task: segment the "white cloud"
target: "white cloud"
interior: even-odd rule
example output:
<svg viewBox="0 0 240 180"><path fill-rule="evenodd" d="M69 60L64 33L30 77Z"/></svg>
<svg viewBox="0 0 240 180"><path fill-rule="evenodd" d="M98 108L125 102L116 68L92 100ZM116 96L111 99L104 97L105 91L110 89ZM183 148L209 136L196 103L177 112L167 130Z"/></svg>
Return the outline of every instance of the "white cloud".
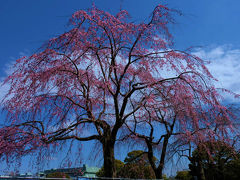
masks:
<svg viewBox="0 0 240 180"><path fill-rule="evenodd" d="M0 104L1 102L2 101L4 97L7 93L10 87L9 84L4 84L3 86L3 78L1 78L0 81Z"/></svg>
<svg viewBox="0 0 240 180"><path fill-rule="evenodd" d="M207 66L209 70L212 74L218 81L215 85L217 88L224 88L232 91L232 92L240 94L240 49L234 49L230 46L225 45L223 46L213 47L209 49L199 49L194 52L194 54L198 56L204 60L208 60L211 62Z"/></svg>
<svg viewBox="0 0 240 180"><path fill-rule="evenodd" d="M238 49L234 48L228 45L221 45L223 46L218 46L206 48L200 48L195 50L194 54L198 56L204 60L209 60L211 63L207 65L208 68L212 74L219 81L214 85L218 88L225 88L232 91L232 92L240 94L240 49ZM12 67L15 62L14 58L10 58L12 59L9 63L5 65L4 72L7 75L11 74L13 69L12 68ZM7 84L3 86L0 86L0 101L9 89L9 85ZM27 52L24 52L20 53L20 56L26 55L30 52L25 51ZM0 84L2 84L4 78L0 76Z"/></svg>
<svg viewBox="0 0 240 180"><path fill-rule="evenodd" d="M22 57L24 56L28 56L30 54L29 50L25 49L23 51L19 53L19 57L9 57L9 59L8 63L4 64L1 69L2 72L0 74L2 74L2 76L0 76L0 103L1 103L3 99L6 94L8 91L10 87L10 85L9 84L5 84L3 85L4 80L5 78L13 73L14 69L13 67L16 62L17 59ZM1 104L0 105L1 107Z"/></svg>

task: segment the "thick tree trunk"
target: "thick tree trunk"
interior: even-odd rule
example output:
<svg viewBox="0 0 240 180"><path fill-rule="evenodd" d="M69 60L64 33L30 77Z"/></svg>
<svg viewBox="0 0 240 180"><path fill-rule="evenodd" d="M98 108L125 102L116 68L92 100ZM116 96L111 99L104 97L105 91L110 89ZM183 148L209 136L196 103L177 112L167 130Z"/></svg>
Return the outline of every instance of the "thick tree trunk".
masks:
<svg viewBox="0 0 240 180"><path fill-rule="evenodd" d="M113 142L110 140L106 140L103 145L103 149L104 163L104 177L109 177L111 178L116 177L115 165L114 150L114 142Z"/></svg>
<svg viewBox="0 0 240 180"><path fill-rule="evenodd" d="M163 174L163 170L165 163L165 159L167 148L169 137L170 136L166 136L165 138L164 136L164 140L161 154L160 163L158 167L156 172L155 173L156 178L158 179L162 179L162 174L163 176L162 172Z"/></svg>
<svg viewBox="0 0 240 180"><path fill-rule="evenodd" d="M158 179L162 179L162 175L165 162L165 159L167 148L169 137L170 136L166 136L164 139L162 150L161 152L160 163L158 167L156 167L156 165L154 161L153 151L153 147L151 146L153 146L151 142L147 140L146 141L148 148L148 158L151 166L154 171L155 175L156 178Z"/></svg>
<svg viewBox="0 0 240 180"><path fill-rule="evenodd" d="M161 169L156 169L158 170L154 171L155 173L156 179L163 179L162 176L162 169L160 170Z"/></svg>
<svg viewBox="0 0 240 180"><path fill-rule="evenodd" d="M153 148L151 142L147 139L145 139L145 141L148 147L148 159L151 166L155 174L156 177L156 169L157 171L156 165L154 159L153 152Z"/></svg>
<svg viewBox="0 0 240 180"><path fill-rule="evenodd" d="M204 171L203 166L201 161L200 159L198 163L199 171L199 180L206 180Z"/></svg>
<svg viewBox="0 0 240 180"><path fill-rule="evenodd" d="M156 179L162 179L162 174L163 176L162 171L163 173L163 168L164 166L160 164L158 168L154 171L155 173Z"/></svg>

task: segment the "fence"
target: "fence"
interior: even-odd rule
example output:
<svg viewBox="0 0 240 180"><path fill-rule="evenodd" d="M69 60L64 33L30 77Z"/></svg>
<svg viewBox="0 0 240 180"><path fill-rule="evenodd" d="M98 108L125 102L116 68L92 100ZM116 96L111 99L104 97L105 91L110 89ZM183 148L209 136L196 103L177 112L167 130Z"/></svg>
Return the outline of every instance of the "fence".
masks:
<svg viewBox="0 0 240 180"><path fill-rule="evenodd" d="M66 178L48 178L32 177L0 177L0 180L70 180ZM75 178L71 178L71 180L101 180L106 179L106 180L108 179L111 180L109 179L114 180L131 180L128 178L105 178L107 177L99 178L101 177L93 178L81 177L77 177ZM143 180L148 180L146 179L140 179ZM159 180L161 180L160 178Z"/></svg>

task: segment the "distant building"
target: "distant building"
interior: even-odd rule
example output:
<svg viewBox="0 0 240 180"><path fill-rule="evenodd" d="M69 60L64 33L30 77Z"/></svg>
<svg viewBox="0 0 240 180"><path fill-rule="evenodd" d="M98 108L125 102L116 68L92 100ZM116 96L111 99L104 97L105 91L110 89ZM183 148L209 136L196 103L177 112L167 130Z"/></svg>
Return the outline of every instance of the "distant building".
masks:
<svg viewBox="0 0 240 180"><path fill-rule="evenodd" d="M92 178L97 177L96 174L100 169L101 168L95 167L88 167L88 166L84 164L83 167L83 173L84 171L83 177L87 177Z"/></svg>
<svg viewBox="0 0 240 180"><path fill-rule="evenodd" d="M0 179L3 180L8 180L13 177L10 176L0 175Z"/></svg>
<svg viewBox="0 0 240 180"><path fill-rule="evenodd" d="M18 174L8 175L0 175L0 180L13 180L20 179L24 180L25 178L28 179L32 179L33 178L34 180L32 173L28 173L22 174L16 173Z"/></svg>
<svg viewBox="0 0 240 180"><path fill-rule="evenodd" d="M84 164L83 167L73 168L65 168L55 169L45 170L44 172L40 172L39 175L41 177L46 177L46 175L51 173L58 172L62 172L69 175L69 176L73 178L76 177L85 177L92 178L97 177L96 174L100 169L101 168L95 167L88 167L88 166Z"/></svg>
<svg viewBox="0 0 240 180"><path fill-rule="evenodd" d="M33 177L33 174L29 172L27 173L18 175L18 177Z"/></svg>

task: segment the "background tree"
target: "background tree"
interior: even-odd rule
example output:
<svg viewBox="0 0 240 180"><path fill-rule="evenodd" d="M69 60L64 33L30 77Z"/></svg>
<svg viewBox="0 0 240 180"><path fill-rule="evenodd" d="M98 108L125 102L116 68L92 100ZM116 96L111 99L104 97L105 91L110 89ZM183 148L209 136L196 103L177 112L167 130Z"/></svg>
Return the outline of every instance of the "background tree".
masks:
<svg viewBox="0 0 240 180"><path fill-rule="evenodd" d="M166 174L162 174L164 175L162 176L164 180L170 180L167 176Z"/></svg>
<svg viewBox="0 0 240 180"><path fill-rule="evenodd" d="M115 159L115 165L116 175L117 173L116 177L119 177L119 173L124 166L124 164L121 160ZM104 167L103 167L95 174L99 177L105 177L104 171Z"/></svg>
<svg viewBox="0 0 240 180"><path fill-rule="evenodd" d="M156 178L154 173L153 169L152 169L147 156L147 153L141 150L135 150L128 153L127 156L124 161L125 163L124 168L123 166L119 172L119 177L127 178L140 179L154 179ZM157 160L154 156L154 161L158 161Z"/></svg>
<svg viewBox="0 0 240 180"><path fill-rule="evenodd" d="M240 158L239 151L237 155L233 160L232 160L227 163L224 168L224 176L225 180L229 179L233 180L237 180L240 179L240 170L239 172L240 166Z"/></svg>
<svg viewBox="0 0 240 180"><path fill-rule="evenodd" d="M176 177L174 177L178 180L191 180L192 178L192 177L189 171L178 171Z"/></svg>
<svg viewBox="0 0 240 180"><path fill-rule="evenodd" d="M222 180L231 178L231 175L234 170L229 168L229 167L237 165L239 160L238 159L237 153L233 146L230 145L222 141L218 141L214 143L210 142L206 142L201 144L193 151L192 156L190 159L189 169L192 176L197 176L199 180L203 178L201 174L203 170L204 173L204 179L210 180L217 179ZM228 175L225 174L227 173Z"/></svg>
<svg viewBox="0 0 240 180"><path fill-rule="evenodd" d="M127 155L127 156L124 161L127 164L136 164L141 163L147 165L149 165L149 159L148 161L147 153L141 150L136 150L129 152ZM157 160L157 158L155 157L153 157L153 161L156 162Z"/></svg>
<svg viewBox="0 0 240 180"><path fill-rule="evenodd" d="M63 178L70 179L70 176L69 175L62 172L52 172L54 173L47 174L46 177L49 178L55 178L53 179L59 178Z"/></svg>
<svg viewBox="0 0 240 180"><path fill-rule="evenodd" d="M147 153L141 150L135 150L128 153L126 158L125 159L123 164L123 162L119 160L115 160L116 172L116 177L120 178L124 178L143 179L154 179L155 177L154 173L150 165L147 157ZM97 176L100 177L104 177L104 167L103 167L97 172ZM154 157L155 160L157 161L158 160Z"/></svg>
<svg viewBox="0 0 240 180"><path fill-rule="evenodd" d="M2 157L16 156L16 150L21 150L20 156L36 151L43 147L48 148L57 146L59 141L75 140L80 141L96 141L101 142L104 160L104 177L115 177L114 150L116 140L124 124L132 125L133 116L141 113L145 104L150 104L156 100L151 90L155 88L170 90L173 88L181 94L189 94L189 98L195 97L195 93L199 93L198 100L202 103L212 107L214 112L224 111L224 107L218 102L218 94L213 86L204 86L206 82L213 80L213 78L204 65L204 61L197 57L182 51L172 50L172 37L168 29L168 24L172 22L171 14L173 10L159 4L153 11L148 22L133 23L126 11L121 11L115 15L100 10L94 7L85 11L81 10L74 13L70 21L71 26L69 31L49 40L38 52L28 57L23 57L17 60L12 74L4 81L9 84L10 88L3 102L4 110L8 113L7 120L2 128L0 143L12 140L0 153ZM22 134L14 133L9 134L5 129L18 129ZM169 101L183 101L180 96L170 97ZM188 114L194 114L195 106L189 106ZM198 121L195 117L194 124L198 129ZM230 124L226 118L225 123ZM205 82L201 82L204 76Z"/></svg>

